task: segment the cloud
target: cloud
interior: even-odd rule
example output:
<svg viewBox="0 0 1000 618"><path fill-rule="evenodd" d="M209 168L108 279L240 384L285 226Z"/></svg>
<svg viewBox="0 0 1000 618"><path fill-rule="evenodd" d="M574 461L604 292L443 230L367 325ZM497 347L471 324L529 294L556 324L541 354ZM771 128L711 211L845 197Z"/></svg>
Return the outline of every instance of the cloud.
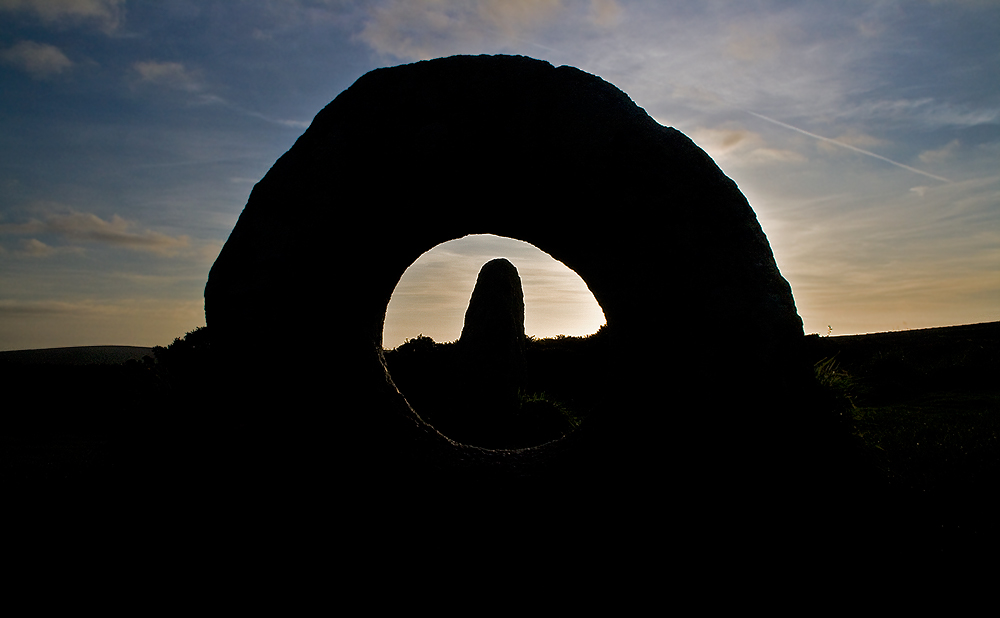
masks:
<svg viewBox="0 0 1000 618"><path fill-rule="evenodd" d="M242 108L219 97L212 95L202 96L202 103L217 103L226 106L243 114L266 121L266 122L290 128L301 130L308 128L311 124L311 120L303 120L276 118L268 115Z"/></svg>
<svg viewBox="0 0 1000 618"><path fill-rule="evenodd" d="M0 52L0 60L5 64L21 69L37 79L49 77L64 72L75 64L58 48L52 45L30 41L21 41L8 49Z"/></svg>
<svg viewBox="0 0 1000 618"><path fill-rule="evenodd" d="M960 144L959 140L955 139L950 142L942 148L935 150L929 150L922 152L919 156L920 161L926 164L938 163L944 161L953 157Z"/></svg>
<svg viewBox="0 0 1000 618"><path fill-rule="evenodd" d="M762 32L758 24L753 26L735 25L730 27L730 33L724 49L729 56L743 62L756 62L768 60L778 55L781 49L777 34L773 32Z"/></svg>
<svg viewBox="0 0 1000 618"><path fill-rule="evenodd" d="M994 124L1000 121L1000 108L985 106L970 107L926 97L918 99L872 100L856 106L845 106L840 113L844 116L884 122L889 121L905 121L922 124L930 128L949 127L966 127L984 124Z"/></svg>
<svg viewBox="0 0 1000 618"><path fill-rule="evenodd" d="M609 27L617 24L621 19L623 11L619 4L614 0L591 0L591 13L590 18L593 23L602 27Z"/></svg>
<svg viewBox="0 0 1000 618"><path fill-rule="evenodd" d="M505 35L513 37L539 23L543 23L549 20L560 7L560 0L487 0L489 1L474 3L478 8L479 18L486 24L502 31Z"/></svg>
<svg viewBox="0 0 1000 618"><path fill-rule="evenodd" d="M59 254L82 254L84 250L80 247L69 246L53 247L35 238L31 238L20 241L20 249L15 252L18 257L39 258L47 258Z"/></svg>
<svg viewBox="0 0 1000 618"><path fill-rule="evenodd" d="M758 148L749 152L744 159L747 163L761 164L780 163L784 164L795 163L802 163L807 161L806 156L794 151L785 149L765 148Z"/></svg>
<svg viewBox="0 0 1000 618"><path fill-rule="evenodd" d="M173 89L191 92L196 92L203 89L203 83L197 74L185 68L183 64L175 62L144 61L134 63L133 68L138 74L141 82L152 84Z"/></svg>
<svg viewBox="0 0 1000 618"><path fill-rule="evenodd" d="M723 157L739 149L751 148L763 144L763 139L760 135L733 124L727 124L717 128L699 127L692 131L690 136L698 145L715 156Z"/></svg>
<svg viewBox="0 0 1000 618"><path fill-rule="evenodd" d="M850 144L822 136L757 113L750 111L748 113L763 120L813 138L821 142L842 147L864 155L884 161L898 167L947 183L952 183L949 179L926 172L893 160L886 157L862 148L857 147Z"/></svg>
<svg viewBox="0 0 1000 618"><path fill-rule="evenodd" d="M144 250L166 255L171 255L191 244L188 236L172 237L161 233L148 230L136 232L132 230L134 224L114 214L110 221L106 221L91 213L72 212L68 214L49 217L46 223L48 229L69 239L88 241L139 250Z"/></svg>
<svg viewBox="0 0 1000 618"><path fill-rule="evenodd" d="M821 150L827 153L839 153L844 151L843 146L847 146L859 149L870 149L885 144L884 140L875 137L861 132L855 129L851 129L839 137L834 138L830 141L819 141L816 146Z"/></svg>
<svg viewBox="0 0 1000 618"><path fill-rule="evenodd" d="M743 164L798 163L806 161L806 157L796 151L768 147L761 135L743 128L733 123L728 123L717 128L699 127L690 132L690 137L717 161L730 161Z"/></svg>
<svg viewBox="0 0 1000 618"><path fill-rule="evenodd" d="M440 0L390 0L372 7L364 27L357 37L379 52L405 59L420 60L455 53L455 45L480 47L489 44L503 44L515 40L538 26L551 22L561 8L560 0L489 0L478 2L470 0L447 2ZM597 15L610 15L610 6L598 7ZM605 1L594 5L610 5Z"/></svg>
<svg viewBox="0 0 1000 618"><path fill-rule="evenodd" d="M103 345L114 344L148 346L169 344L172 339L205 324L203 298L196 294L194 298L170 298L110 297L98 295L83 297L69 295L59 299L0 299L0 350L32 349L84 345Z"/></svg>
<svg viewBox="0 0 1000 618"><path fill-rule="evenodd" d="M101 30L110 33L118 27L124 14L125 0L0 0L0 11L32 13L47 24L68 24L87 23L92 24Z"/></svg>
<svg viewBox="0 0 1000 618"><path fill-rule="evenodd" d="M779 236L786 256L777 261L792 287L808 332L823 332L830 323L838 334L895 329L900 320L908 320L911 326L933 326L995 320L1000 277L1000 236L996 224L996 206L1000 201L1000 176L948 183L931 183L875 200L848 192L808 206L798 205L791 212L798 220L788 219ZM776 238L768 231L773 246Z"/></svg>
<svg viewBox="0 0 1000 618"><path fill-rule="evenodd" d="M22 241L22 245L21 254L34 257L47 257L56 252L56 249L33 238Z"/></svg>
<svg viewBox="0 0 1000 618"><path fill-rule="evenodd" d="M306 120L278 119L277 118L274 122L281 125L292 128L299 129L305 129L309 127L312 121Z"/></svg>
<svg viewBox="0 0 1000 618"><path fill-rule="evenodd" d="M30 235L35 236L50 235L71 241L81 241L150 252L166 256L173 256L190 246L190 238L185 235L175 237L149 230L136 230L136 225L115 214L108 221L93 214L69 210L70 211L48 214L42 219L33 219L25 223L15 224L0 224L0 234L13 235ZM33 237L22 244L22 254L39 257L50 255L57 250Z"/></svg>
<svg viewBox="0 0 1000 618"><path fill-rule="evenodd" d="M6 318L25 317L37 317L41 315L59 315L73 313L77 311L76 307L69 303L54 301L23 301L8 299L0 299L0 315Z"/></svg>

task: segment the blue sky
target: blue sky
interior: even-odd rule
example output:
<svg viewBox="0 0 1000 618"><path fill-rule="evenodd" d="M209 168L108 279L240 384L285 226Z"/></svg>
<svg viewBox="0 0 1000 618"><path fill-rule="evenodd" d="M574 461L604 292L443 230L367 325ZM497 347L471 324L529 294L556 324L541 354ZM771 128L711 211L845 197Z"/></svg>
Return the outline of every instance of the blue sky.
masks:
<svg viewBox="0 0 1000 618"><path fill-rule="evenodd" d="M838 2L559 0L252 1L0 0L0 349L110 344L163 345L204 323L202 291L210 268L256 183L328 102L368 70L452 54L512 53L575 66L617 85L659 122L683 131L705 149L746 194L770 241L780 269L790 283L807 332L850 334L1000 320L1000 3L983 0ZM388 348L420 333L445 341L455 339L480 265L496 256L508 257L520 270L525 290L527 331L538 336L591 333L603 320L599 309L575 275L531 246L490 237L471 237L435 248L408 270L390 304L384 339ZM671 326L651 324L651 341ZM741 325L718 325L738 335Z"/></svg>

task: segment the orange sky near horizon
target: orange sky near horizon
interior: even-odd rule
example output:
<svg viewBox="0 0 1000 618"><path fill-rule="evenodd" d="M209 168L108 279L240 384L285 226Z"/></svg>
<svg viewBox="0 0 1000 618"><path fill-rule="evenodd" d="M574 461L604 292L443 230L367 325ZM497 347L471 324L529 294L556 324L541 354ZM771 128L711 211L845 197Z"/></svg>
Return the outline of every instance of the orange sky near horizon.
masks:
<svg viewBox="0 0 1000 618"><path fill-rule="evenodd" d="M574 271L531 244L522 241L490 235L472 235L438 245L424 254L408 268L395 289L387 309L383 335L383 348L393 348L418 335L428 336L438 342L455 341L461 334L465 313L481 267L487 262L498 257L506 258L515 266L521 279L525 305L525 334L541 338L559 335L577 336L595 333L606 321L601 308L583 280Z"/></svg>
<svg viewBox="0 0 1000 618"><path fill-rule="evenodd" d="M681 131L707 152L747 197L770 243L779 270L789 283L806 333L858 334L1000 321L1000 27L1000 3L931 1L838 3L710 0L614 0L531 2L500 0L374 0L363 2L173 2L21 0L0 5L0 350L99 345L161 346L205 324L203 291L211 268L255 185L304 132L315 115L361 76L374 69L456 54L519 54L595 74L621 90L658 122ZM521 272L526 300L526 329L532 335L587 334L602 323L600 309L575 273L512 241L471 236L429 251L404 277L390 304L383 344L393 346L420 333L444 341L457 339L478 270L489 258L508 257ZM650 325L651 343L672 325ZM740 325L718 325L738 336Z"/></svg>

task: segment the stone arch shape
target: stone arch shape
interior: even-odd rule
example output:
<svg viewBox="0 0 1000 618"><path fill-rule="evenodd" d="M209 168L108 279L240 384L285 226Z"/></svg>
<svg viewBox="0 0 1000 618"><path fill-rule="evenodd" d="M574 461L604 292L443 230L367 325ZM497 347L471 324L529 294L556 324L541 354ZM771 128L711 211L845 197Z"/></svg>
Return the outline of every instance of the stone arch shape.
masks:
<svg viewBox="0 0 1000 618"><path fill-rule="evenodd" d="M764 435L775 427L758 428L741 409L767 398L771 410L784 408L803 377L792 353L802 337L802 325L759 223L743 195L703 151L677 130L659 125L615 86L577 69L517 56L459 56L371 71L336 98L258 184L211 271L205 293L207 323L220 342L243 365L230 380L238 393L289 411L265 421L269 427L298 428L336 443L343 457L384 478L491 479L516 484L525 479L566 479L570 469L580 476L655 478L693 453L682 445L664 445L663 435L696 433L715 421L677 413L678 392L699 393L699 407L724 420L718 439L735 458L749 430ZM529 242L570 267L585 281L606 314L617 371L608 378L622 390L619 404L575 438L515 452L497 452L453 443L422 423L392 384L381 355L381 333L389 297L406 268L432 246L471 234L492 234ZM337 395L330 411L309 414L308 398L332 389ZM317 347L334 350L346 361L331 378ZM272 338L253 337L263 324L275 326ZM726 375L727 366L736 361L741 371Z"/></svg>

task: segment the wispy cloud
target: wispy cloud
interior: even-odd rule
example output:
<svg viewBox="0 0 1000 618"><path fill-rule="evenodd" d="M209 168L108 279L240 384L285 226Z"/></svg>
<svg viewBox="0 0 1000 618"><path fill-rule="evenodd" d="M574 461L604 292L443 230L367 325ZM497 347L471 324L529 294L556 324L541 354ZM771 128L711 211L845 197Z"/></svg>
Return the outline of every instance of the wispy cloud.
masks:
<svg viewBox="0 0 1000 618"><path fill-rule="evenodd" d="M87 242L150 252L166 256L173 256L190 246L190 239L187 235L171 236L150 230L137 229L137 224L114 214L108 221L94 214L69 210L67 211L47 214L41 219L32 219L23 223L0 223L0 235L29 235L33 237L22 245L24 253L36 256L52 255L57 250L34 237L49 235L68 241Z"/></svg>
<svg viewBox="0 0 1000 618"><path fill-rule="evenodd" d="M846 132L828 141L819 141L819 147L823 150L829 152L836 151L845 146L851 146L863 149L868 150L885 143L882 139L867 134L856 129L851 129Z"/></svg>
<svg viewBox="0 0 1000 618"><path fill-rule="evenodd" d="M595 24L602 27L611 27L617 25L623 16L624 11L616 0L591 0L591 7L590 20Z"/></svg>
<svg viewBox="0 0 1000 618"><path fill-rule="evenodd" d="M769 147L762 136L733 123L728 123L719 127L713 128L699 127L690 132L691 138L710 154L718 162L730 161L749 165L779 163L780 164L801 163L807 160L805 156L792 150Z"/></svg>
<svg viewBox="0 0 1000 618"><path fill-rule="evenodd" d="M46 258L61 253L80 253L82 250L78 247L54 247L46 244L34 238L29 239L25 239L21 241L21 248L15 253L20 256Z"/></svg>
<svg viewBox="0 0 1000 618"><path fill-rule="evenodd" d="M505 36L516 36L525 30L552 19L561 6L560 0L487 0L479 2L470 3L468 10L475 10L477 18L486 24L503 32Z"/></svg>
<svg viewBox="0 0 1000 618"><path fill-rule="evenodd" d="M62 73L75 65L58 47L52 45L30 41L20 41L10 48L0 52L0 59L3 63L25 71L35 78L45 78Z"/></svg>
<svg viewBox="0 0 1000 618"><path fill-rule="evenodd" d="M781 41L776 30L769 28L765 30L760 29L761 24L746 25L740 24L730 25L724 51L727 55L739 61L756 63L770 60L779 54L782 50Z"/></svg>
<svg viewBox="0 0 1000 618"><path fill-rule="evenodd" d="M946 178L923 171L893 160L873 152L857 147L850 144L816 134L754 112L748 110L748 113L763 120L821 141L821 142L834 145L851 150L855 152L881 160L890 164L927 177L946 183L951 183L952 181Z"/></svg>
<svg viewBox="0 0 1000 618"><path fill-rule="evenodd" d="M969 106L928 97L916 99L880 99L872 100L856 105L845 105L839 116L864 119L870 121L894 121L921 124L931 128L950 127L966 127L984 124L994 124L1000 121L1000 108L992 106Z"/></svg>
<svg viewBox="0 0 1000 618"><path fill-rule="evenodd" d="M136 345L167 345L173 338L204 324L203 302L200 298L185 300L168 298L104 297L96 296L58 299L0 299L0 350L26 349L46 347L123 344Z"/></svg>
<svg viewBox="0 0 1000 618"><path fill-rule="evenodd" d="M124 15L125 0L0 0L0 11L29 14L34 16L49 24L89 24L109 33L117 29Z"/></svg>
<svg viewBox="0 0 1000 618"><path fill-rule="evenodd" d="M481 52L518 44L530 39L536 46L551 49L538 43L532 35L572 17L586 28L612 28L620 23L625 11L616 0L593 0L589 3L565 3L558 0L458 0L447 2L436 0L389 0L370 5L367 18L358 38L380 53L408 60L426 59L457 53Z"/></svg>
<svg viewBox="0 0 1000 618"><path fill-rule="evenodd" d="M203 278L256 182L325 104L369 69L413 60L464 53L520 53L578 67L619 87L653 116L693 137L739 185L758 215L809 329L842 333L891 328L903 321L928 327L995 314L997 285L999 184L970 185L995 173L1000 154L998 80L997 3L991 0L851 3L609 0L295 0L138 3L121 0L0 0L0 70L11 79L1 87L0 299L76 302L76 310L42 320L55 305L21 304L0 316L0 335L20 345L110 343L132 314L175 331L150 339L161 344L203 319ZM547 308L566 292L556 276L532 267L527 258L482 238L431 263L417 280L401 280L392 305L406 325L398 334L456 338L478 268L489 258L505 255L520 269L529 304ZM191 301L189 317L174 322L155 313L167 297ZM439 336L414 320L426 310L430 320L454 320ZM95 303L128 307L112 318L86 308L90 297ZM910 310L929 299L943 305L918 316ZM72 205L20 210L18 204L54 204L71 199ZM147 306L128 302L155 297Z"/></svg>
<svg viewBox="0 0 1000 618"><path fill-rule="evenodd" d="M956 139L950 142L942 148L933 150L928 150L920 153L919 158L923 163L928 164L938 163L950 159L954 157L956 152L960 146L960 141Z"/></svg>
<svg viewBox="0 0 1000 618"><path fill-rule="evenodd" d="M188 92L198 92L204 89L203 81L198 73L187 68L180 62L139 61L133 64L133 68L138 76L140 82Z"/></svg>
<svg viewBox="0 0 1000 618"><path fill-rule="evenodd" d="M277 118L246 108L212 92L212 89L198 69L192 69L179 62L141 61L133 63L132 68L136 84L173 90L193 95L187 104L201 106L222 106L241 114L262 120L269 123L296 129L306 129L312 120Z"/></svg>

